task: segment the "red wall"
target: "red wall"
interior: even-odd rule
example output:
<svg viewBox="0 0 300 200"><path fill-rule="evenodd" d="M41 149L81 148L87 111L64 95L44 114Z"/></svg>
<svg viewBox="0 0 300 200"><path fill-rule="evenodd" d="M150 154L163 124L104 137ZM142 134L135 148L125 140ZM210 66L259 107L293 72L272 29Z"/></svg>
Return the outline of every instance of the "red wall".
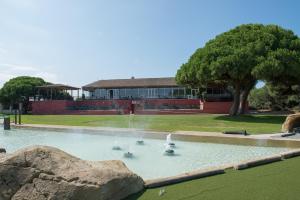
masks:
<svg viewBox="0 0 300 200"><path fill-rule="evenodd" d="M38 101L32 102L32 114L63 114L68 103L72 102L73 101L59 100L53 100L51 101Z"/></svg>
<svg viewBox="0 0 300 200"><path fill-rule="evenodd" d="M112 104L116 104L120 106L124 106L125 107L131 104L131 100L85 100L83 101L69 101L69 106L111 106Z"/></svg>
<svg viewBox="0 0 300 200"><path fill-rule="evenodd" d="M175 104L188 105L193 105L191 104L199 105L201 101L198 99L149 99L145 100L139 100L141 101L137 100L137 102L147 103L156 104L157 104L157 105L166 103L169 104L173 104L177 105Z"/></svg>
<svg viewBox="0 0 300 200"><path fill-rule="evenodd" d="M129 114L131 110L131 100L90 100L78 101L56 100L50 101L42 101L32 102L32 114L73 114L90 115L125 114ZM198 99L148 99L150 100L132 101L136 103L134 111L135 114L190 114L203 113L224 114L228 113L231 106L232 102L202 102ZM202 107L203 109L144 109L142 105L145 103L157 105L163 104L174 105L196 105L201 108ZM71 110L67 107L74 106L110 106L113 104L117 105L121 109L101 110ZM198 105L202 104L203 107Z"/></svg>
<svg viewBox="0 0 300 200"><path fill-rule="evenodd" d="M203 108L203 112L206 113L221 114L225 114L229 113L230 108L232 104L232 102L204 102Z"/></svg>
<svg viewBox="0 0 300 200"><path fill-rule="evenodd" d="M117 114L128 114L130 111L131 100L118 100L114 101L108 100L100 101L91 100L79 101L57 100L52 100L50 101L40 101L32 102L32 114L80 114L84 115L84 114L88 115ZM68 108L66 107L73 106L110 106L114 103L122 107L122 110L68 110Z"/></svg>

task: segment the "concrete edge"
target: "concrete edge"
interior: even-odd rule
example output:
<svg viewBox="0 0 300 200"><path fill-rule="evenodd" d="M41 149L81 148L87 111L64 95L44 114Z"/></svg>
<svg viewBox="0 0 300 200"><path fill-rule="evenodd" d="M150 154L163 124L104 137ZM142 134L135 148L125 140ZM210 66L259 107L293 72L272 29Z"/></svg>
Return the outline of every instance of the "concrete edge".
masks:
<svg viewBox="0 0 300 200"><path fill-rule="evenodd" d="M176 132L158 131L130 128L124 128L102 127L76 126L56 125L32 124L26 124L16 125L12 124L11 126L17 128L32 128L41 129L64 130L71 130L88 131L95 132L99 131L116 132L137 132L150 135L151 134L157 137L166 137L166 135L171 133L175 139L185 138L184 141L188 138L193 138L193 140L196 138L200 138L208 141L218 139L224 140L219 143L231 144L236 142L234 141L241 141L245 142L251 146L253 145L257 145L257 140L261 140L261 144L266 144L270 142L274 142L279 144L279 146L283 146L278 143L284 144L283 147L287 143L291 144L295 146L294 148L300 148L300 140L285 138L287 137L282 137L274 138L273 136L280 134L269 134L266 136L261 137L260 135L249 135L245 136L237 135L229 135L223 134L219 132L209 132L187 131L174 131Z"/></svg>
<svg viewBox="0 0 300 200"><path fill-rule="evenodd" d="M235 165L228 164L223 166L219 168L212 168L204 170L197 170L190 172L174 176L168 177L149 180L145 180L145 188L155 188L169 185L183 182L196 179L203 178L216 175L223 174L226 172L224 171L230 169L241 170L246 169L258 166L269 164L275 162L282 161L289 158L300 156L300 149L294 149L296 150L292 150L278 154L259 158L241 162Z"/></svg>
<svg viewBox="0 0 300 200"><path fill-rule="evenodd" d="M242 162L238 164L234 165L234 169L239 170L245 169L258 166L267 164L279 161L282 161L282 157L281 154L277 154L275 155L269 156L256 159L254 159Z"/></svg>
<svg viewBox="0 0 300 200"><path fill-rule="evenodd" d="M225 173L225 170L221 168L219 169L214 169L202 170L198 170L174 176L163 178L154 179L145 181L145 188L154 188L169 185L195 179L202 178L215 175L221 174Z"/></svg>
<svg viewBox="0 0 300 200"><path fill-rule="evenodd" d="M99 131L122 131L126 132L135 131L143 131L142 129L128 128L122 128L106 127L102 127L84 126L77 126L61 125L57 125L39 124L20 124L22 125L16 124L11 124L12 127L19 128L35 128L39 129L44 128L49 129L53 129L67 130L65 129L72 130L80 130Z"/></svg>
<svg viewBox="0 0 300 200"><path fill-rule="evenodd" d="M280 154L282 158L283 159L287 159L295 157L300 156L300 149L294 149L296 150L291 150L286 152L280 153Z"/></svg>

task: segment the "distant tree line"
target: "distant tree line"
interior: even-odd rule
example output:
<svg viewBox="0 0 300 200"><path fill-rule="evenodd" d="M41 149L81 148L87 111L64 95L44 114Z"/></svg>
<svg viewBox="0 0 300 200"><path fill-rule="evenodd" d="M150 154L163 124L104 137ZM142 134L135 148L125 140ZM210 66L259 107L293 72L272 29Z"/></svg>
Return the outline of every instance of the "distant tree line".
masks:
<svg viewBox="0 0 300 200"><path fill-rule="evenodd" d="M279 86L275 87L269 84L268 84L261 88L256 88L251 91L249 97L249 105L251 109L256 109L258 110L263 109L275 111L300 111L300 86L298 85L294 85L293 87Z"/></svg>

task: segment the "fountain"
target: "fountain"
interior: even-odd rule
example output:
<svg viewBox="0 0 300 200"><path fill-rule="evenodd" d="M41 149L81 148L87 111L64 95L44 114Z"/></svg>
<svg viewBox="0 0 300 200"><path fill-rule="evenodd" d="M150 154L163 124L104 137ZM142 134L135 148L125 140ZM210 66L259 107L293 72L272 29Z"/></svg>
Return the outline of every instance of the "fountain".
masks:
<svg viewBox="0 0 300 200"><path fill-rule="evenodd" d="M173 143L171 138L171 134L168 134L166 138L165 149L165 154L168 155L172 155L176 152L172 149L175 147L175 143Z"/></svg>
<svg viewBox="0 0 300 200"><path fill-rule="evenodd" d="M134 116L133 112L132 114L131 112L128 117L128 127L130 130L133 126L131 125L133 125L132 121L133 123L132 119Z"/></svg>
<svg viewBox="0 0 300 200"><path fill-rule="evenodd" d="M132 158L134 156L132 151L131 150L131 149L128 145L128 149L127 147L128 150L122 155L126 158Z"/></svg>
<svg viewBox="0 0 300 200"><path fill-rule="evenodd" d="M132 158L133 157L133 153L129 151L127 152L126 152L122 155L126 158Z"/></svg>
<svg viewBox="0 0 300 200"><path fill-rule="evenodd" d="M166 145L171 146L169 147L174 148L175 147L175 143L173 143L171 138L171 134L168 134L166 138Z"/></svg>
<svg viewBox="0 0 300 200"><path fill-rule="evenodd" d="M142 137L136 141L136 144L139 145L144 145L144 141Z"/></svg>
<svg viewBox="0 0 300 200"><path fill-rule="evenodd" d="M132 114L131 112L129 115L128 126L128 127L131 131L132 127L132 119L134 116L133 112ZM142 137L136 141L136 144L139 145L143 145L144 143L144 141Z"/></svg>
<svg viewBox="0 0 300 200"><path fill-rule="evenodd" d="M173 155L175 152L170 145L166 145L165 152L166 155Z"/></svg>
<svg viewBox="0 0 300 200"><path fill-rule="evenodd" d="M114 146L113 144L112 150L122 150L122 149L119 144L119 143L115 138L114 142Z"/></svg>

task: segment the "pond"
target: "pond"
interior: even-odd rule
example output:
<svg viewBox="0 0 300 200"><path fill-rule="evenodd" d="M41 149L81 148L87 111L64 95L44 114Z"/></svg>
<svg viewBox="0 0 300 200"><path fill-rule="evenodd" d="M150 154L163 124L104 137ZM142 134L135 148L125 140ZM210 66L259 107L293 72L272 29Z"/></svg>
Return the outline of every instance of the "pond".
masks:
<svg viewBox="0 0 300 200"><path fill-rule="evenodd" d="M166 154L166 140L157 138L149 137L144 133L133 132L103 131L84 131L73 129L60 131L56 130L24 129L18 128L5 131L1 129L0 134L0 147L5 147L9 154L21 148L32 145L46 145L59 148L82 159L98 161L103 160L120 160L124 161L128 168L139 175L146 180L151 179L171 176L194 170L220 166L220 165L236 163L243 160L272 155L289 150L287 147L276 147L254 146L215 143L198 141L196 142L177 140L171 140L175 143L174 154ZM123 156L127 152L131 152L133 157ZM113 150L114 145L120 147L120 150ZM137 143L138 140L143 140L143 142Z"/></svg>

